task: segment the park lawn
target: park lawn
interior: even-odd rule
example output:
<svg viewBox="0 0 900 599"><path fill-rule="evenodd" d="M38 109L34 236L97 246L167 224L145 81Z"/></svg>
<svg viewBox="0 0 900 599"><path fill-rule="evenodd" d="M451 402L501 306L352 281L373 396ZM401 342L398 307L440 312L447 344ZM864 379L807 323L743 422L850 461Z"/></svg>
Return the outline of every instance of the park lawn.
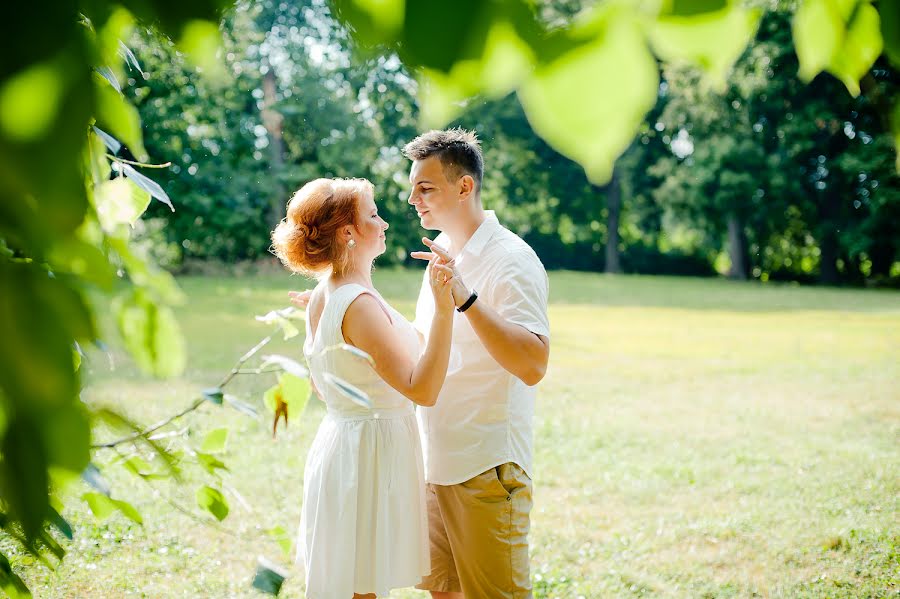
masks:
<svg viewBox="0 0 900 599"><path fill-rule="evenodd" d="M551 272L551 364L539 392L535 426L535 506L532 514L531 561L535 597L896 597L900 584L900 292L832 289L681 278L621 276ZM210 526L194 502L194 489L215 479L195 468L187 468L182 483L143 482L116 465L103 467L114 497L131 501L143 515L142 527L118 515L97 523L74 491L64 513L76 529L69 554L55 573L15 555L13 563L39 597L201 596L210 597L261 596L250 588L258 554L288 565L289 560L264 530L281 525L292 537L298 524L304 458L324 409L315 401L273 442L268 418L255 420L232 409L208 404L173 427L197 446L210 429L229 427L223 488L232 510L221 525ZM216 384L240 355L270 331L252 316L286 305L286 289L308 287L304 279L272 274L249 277L190 277L179 280L189 300L177 310L189 343L189 369L177 380L157 381L139 374L109 334L111 353L91 352L83 367L90 382L83 396L92 404L113 406L141 423L152 423L186 406L202 389ZM376 285L403 313L411 316L421 272L377 270ZM274 375L239 378L232 391L258 406ZM300 357L300 340L278 341L264 351ZM302 581L294 575L284 585L282 597L302 597ZM425 597L423 593L402 589L394 597ZM97 453L98 462L113 462L114 452Z"/></svg>

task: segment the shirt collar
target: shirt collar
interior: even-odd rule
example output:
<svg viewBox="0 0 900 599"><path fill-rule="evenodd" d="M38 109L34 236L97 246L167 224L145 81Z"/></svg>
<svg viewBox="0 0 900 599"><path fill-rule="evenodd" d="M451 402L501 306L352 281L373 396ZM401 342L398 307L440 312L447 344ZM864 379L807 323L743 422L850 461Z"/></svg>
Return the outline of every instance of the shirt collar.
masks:
<svg viewBox="0 0 900 599"><path fill-rule="evenodd" d="M494 210L485 210L485 219L476 230L459 253L459 255L468 254L476 256L480 255L484 248L497 231L501 228Z"/></svg>

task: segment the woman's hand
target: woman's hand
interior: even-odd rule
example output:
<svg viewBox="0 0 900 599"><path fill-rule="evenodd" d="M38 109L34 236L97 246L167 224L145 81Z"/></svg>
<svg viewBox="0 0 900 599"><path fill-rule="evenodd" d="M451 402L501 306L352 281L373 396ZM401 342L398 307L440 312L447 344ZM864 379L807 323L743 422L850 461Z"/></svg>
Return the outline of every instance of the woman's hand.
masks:
<svg viewBox="0 0 900 599"><path fill-rule="evenodd" d="M455 267L454 259L450 255L448 251L424 236L421 241L432 251L428 252L419 251L415 252L411 252L410 256L416 259L424 260L428 260L430 265L433 263L439 265L444 266L450 269L452 276L451 292L454 300L454 305L457 307L465 303L471 294Z"/></svg>
<svg viewBox="0 0 900 599"><path fill-rule="evenodd" d="M456 305L454 301L452 290L454 278L454 274L452 268L442 264L438 263L438 259L433 259L429 264L427 271L430 285L434 299L436 313L440 313L451 314Z"/></svg>

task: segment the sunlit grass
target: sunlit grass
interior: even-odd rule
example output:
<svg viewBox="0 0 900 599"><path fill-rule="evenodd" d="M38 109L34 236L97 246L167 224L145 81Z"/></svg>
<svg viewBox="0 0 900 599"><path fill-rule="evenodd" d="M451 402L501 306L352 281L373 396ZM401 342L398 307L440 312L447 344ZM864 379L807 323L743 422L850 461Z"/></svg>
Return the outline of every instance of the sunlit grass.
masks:
<svg viewBox="0 0 900 599"><path fill-rule="evenodd" d="M540 391L536 417L535 504L532 522L532 570L536 597L896 596L900 581L900 293L765 285L709 280L552 273L552 364ZM105 469L115 497L132 500L145 517L142 528L118 516L97 525L76 499L65 512L77 529L70 553L56 574L32 565L23 575L41 597L198 596L257 596L250 588L257 554L288 561L263 530L279 524L293 534L298 523L303 461L323 409L316 403L275 442L267 423L210 404L178 424L197 443L206 430L229 425L227 495L232 511L222 526L214 528L186 516L164 498L193 509L193 491L208 476L190 470L183 485L157 484L160 495L116 466ZM190 300L178 312L189 341L189 369L181 379L159 382L140 376L119 350L112 349L113 371L105 354L93 352L85 366L91 382L85 397L93 403L114 405L139 422L150 423L188 404L201 388L215 384L241 354L269 331L252 316L286 305L286 290L305 286L302 279L273 275L243 278L187 278L180 281ZM402 312L411 316L420 277L419 271L378 271L375 283ZM272 378L238 379L235 389L256 403ZM300 355L297 339L277 342L265 351ZM295 576L286 582L282 596L302 597L302 582ZM396 597L424 597L408 589Z"/></svg>

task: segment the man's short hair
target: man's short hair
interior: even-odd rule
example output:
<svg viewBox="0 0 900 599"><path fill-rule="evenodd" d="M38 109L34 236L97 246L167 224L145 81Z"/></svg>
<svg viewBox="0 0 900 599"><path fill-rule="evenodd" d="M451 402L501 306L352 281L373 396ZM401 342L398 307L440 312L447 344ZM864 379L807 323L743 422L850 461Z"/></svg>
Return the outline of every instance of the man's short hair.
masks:
<svg viewBox="0 0 900 599"><path fill-rule="evenodd" d="M484 164L480 144L475 132L465 130L461 128L453 128L445 130L433 130L418 136L403 148L404 155L411 160L418 161L424 160L432 156L436 156L442 164L445 176L451 181L455 181L467 173L474 179L476 192L480 192L484 169Z"/></svg>

